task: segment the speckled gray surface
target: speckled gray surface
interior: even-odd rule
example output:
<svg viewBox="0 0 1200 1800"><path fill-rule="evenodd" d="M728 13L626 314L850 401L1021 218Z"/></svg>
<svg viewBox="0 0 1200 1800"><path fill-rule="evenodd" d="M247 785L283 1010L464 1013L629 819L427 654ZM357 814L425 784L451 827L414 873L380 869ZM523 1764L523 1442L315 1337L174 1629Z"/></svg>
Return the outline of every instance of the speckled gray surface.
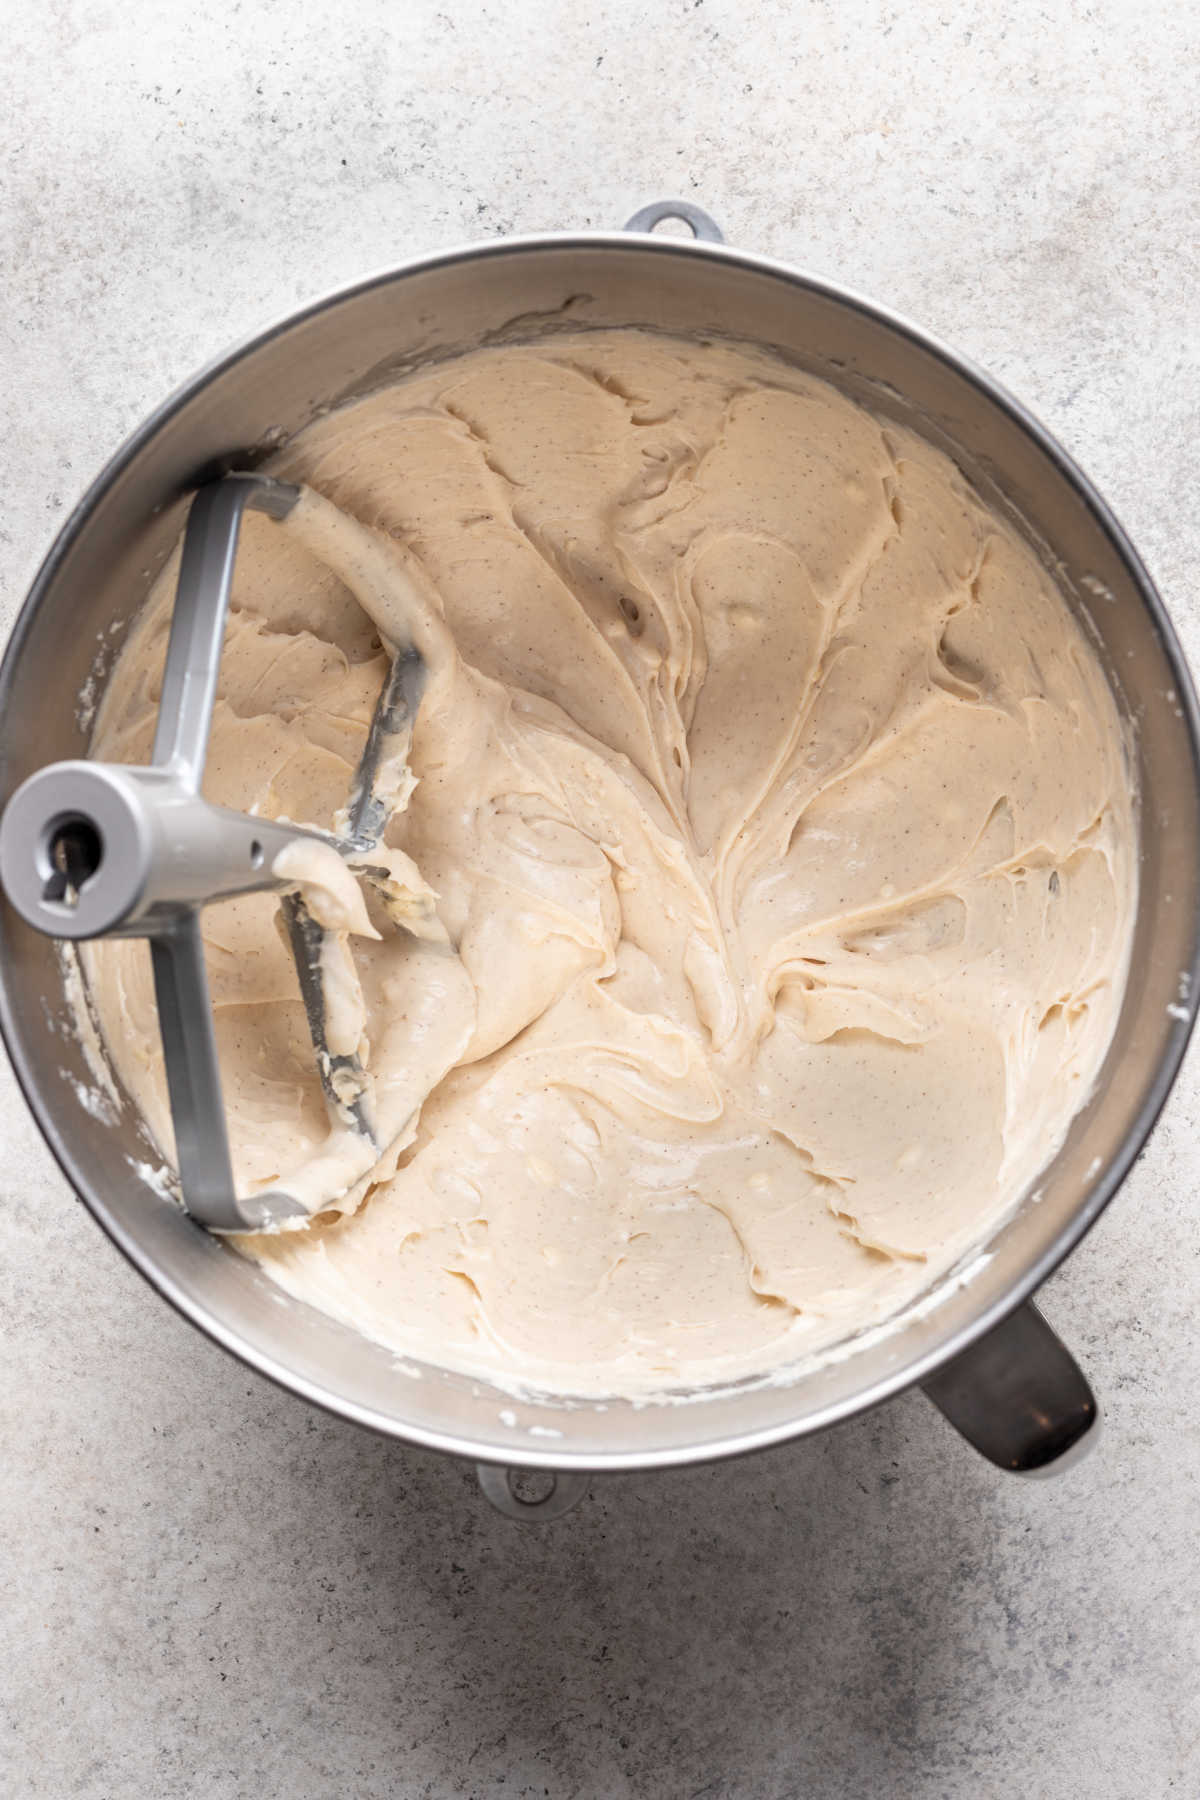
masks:
<svg viewBox="0 0 1200 1800"><path fill-rule="evenodd" d="M1100 1450L1061 1481L1020 1486L979 1463L916 1395L818 1441L734 1465L610 1482L560 1525L525 1531L490 1514L465 1470L337 1426L247 1374L176 1319L122 1263L64 1188L6 1073L0 1182L0 1424L4 1445L0 1790L25 1797L613 1797L913 1796L915 1800L1190 1795L1200 1792L1200 1562L1197 1558L1198 1065L1192 1060L1150 1150L1100 1227L1045 1293L1046 1310L1088 1365L1108 1412ZM618 223L641 202L674 191L708 204L738 243L791 258L889 301L976 356L1033 406L1103 486L1149 560L1194 654L1200 647L1194 434L1200 414L1200 133L1195 103L1200 15L1195 3L876 5L599 0L588 9L535 0L441 9L424 1L119 8L106 0L8 0L0 201L0 603L6 623L66 507L143 411L233 336L330 284L409 253L501 231Z"/></svg>

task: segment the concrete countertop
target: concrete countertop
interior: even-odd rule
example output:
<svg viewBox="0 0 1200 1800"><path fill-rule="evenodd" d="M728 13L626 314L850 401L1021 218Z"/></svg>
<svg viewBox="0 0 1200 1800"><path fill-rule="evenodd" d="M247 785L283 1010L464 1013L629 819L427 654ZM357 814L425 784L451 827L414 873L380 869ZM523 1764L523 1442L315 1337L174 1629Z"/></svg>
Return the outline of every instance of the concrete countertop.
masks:
<svg viewBox="0 0 1200 1800"><path fill-rule="evenodd" d="M30 1799L447 1796L653 1797L1121 1797L1200 1793L1200 1559L1196 1558L1200 1287L1198 1069L1193 1059L1148 1152L1099 1227L1044 1293L1045 1310L1088 1367L1108 1415L1100 1449L1058 1482L1020 1484L982 1465L915 1394L818 1440L731 1465L607 1482L561 1524L527 1531L492 1515L465 1469L340 1426L250 1375L183 1324L128 1269L66 1189L5 1072L0 1217L0 1418L4 1435L0 1790ZM107 0L9 0L0 199L0 605L9 624L37 561L83 486L149 407L232 338L330 285L417 251L517 230L618 224L642 202L675 193L707 205L737 244L794 260L904 311L978 359L1037 411L1106 492L1151 566L1194 656L1200 646L1195 438L1200 412L1200 117L1196 105L1200 10L1186 3L829 4L707 0L397 4L118 7Z"/></svg>

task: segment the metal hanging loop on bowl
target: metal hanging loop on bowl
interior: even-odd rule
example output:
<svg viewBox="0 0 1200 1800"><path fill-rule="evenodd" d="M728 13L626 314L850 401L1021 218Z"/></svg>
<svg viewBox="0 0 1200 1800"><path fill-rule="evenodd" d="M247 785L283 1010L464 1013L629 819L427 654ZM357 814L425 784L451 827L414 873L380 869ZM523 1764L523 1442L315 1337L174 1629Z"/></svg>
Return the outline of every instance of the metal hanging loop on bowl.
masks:
<svg viewBox="0 0 1200 1800"><path fill-rule="evenodd" d="M652 233L660 223L674 220L688 225L695 239L719 244L725 242L723 231L709 213L691 202L678 200L666 200L646 205L637 211L626 223L623 229L628 232Z"/></svg>

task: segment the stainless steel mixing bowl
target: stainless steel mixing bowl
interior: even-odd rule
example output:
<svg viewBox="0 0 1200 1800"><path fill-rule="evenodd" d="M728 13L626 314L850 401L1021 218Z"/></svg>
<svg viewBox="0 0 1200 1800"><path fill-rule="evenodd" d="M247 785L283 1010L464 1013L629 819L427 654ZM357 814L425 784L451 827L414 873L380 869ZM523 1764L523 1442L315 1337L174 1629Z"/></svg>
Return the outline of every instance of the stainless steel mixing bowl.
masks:
<svg viewBox="0 0 1200 1800"><path fill-rule="evenodd" d="M129 1104L114 1125L80 1102L93 1083L76 1035L57 948L0 909L0 1024L25 1094L65 1174L105 1230L162 1295L215 1340L292 1391L350 1420L485 1464L486 1486L507 1510L521 1512L499 1467L559 1470L557 1492L527 1517L564 1509L588 1472L681 1464L745 1451L824 1428L917 1383L1001 1466L1042 1467L1086 1434L1096 1413L1085 1381L1026 1300L1110 1200L1146 1139L1179 1066L1196 1011L1200 864L1200 748L1195 697L1178 643L1147 574L1103 501L1053 439L989 378L887 311L779 263L729 250L699 210L668 203L641 213L626 232L494 241L391 268L310 305L240 346L187 384L138 430L92 486L52 547L19 617L0 671L0 799L43 763L85 752L78 696L103 673L181 528L190 490L218 472L253 465L317 414L434 356L548 332L635 325L765 344L947 448L990 499L1006 507L1054 570L1094 635L1135 734L1141 807L1141 896L1128 992L1100 1083L1050 1170L972 1262L886 1329L867 1332L832 1360L782 1380L736 1382L679 1405L517 1400L476 1380L408 1363L284 1294L249 1263L191 1222L137 1172L150 1158ZM696 239L647 235L668 214L687 218Z"/></svg>

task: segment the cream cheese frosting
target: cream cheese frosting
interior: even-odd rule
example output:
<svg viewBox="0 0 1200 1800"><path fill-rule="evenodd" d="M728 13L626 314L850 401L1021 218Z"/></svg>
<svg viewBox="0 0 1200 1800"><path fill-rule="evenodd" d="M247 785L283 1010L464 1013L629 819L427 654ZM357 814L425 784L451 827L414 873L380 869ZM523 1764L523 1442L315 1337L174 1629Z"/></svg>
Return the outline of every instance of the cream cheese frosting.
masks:
<svg viewBox="0 0 1200 1800"><path fill-rule="evenodd" d="M284 1287L403 1353L499 1380L562 1392L645 1394L778 1366L890 1314L978 1243L1050 1160L1095 1079L1116 1023L1136 902L1135 818L1123 727L1098 659L1047 570L942 453L766 354L630 331L574 334L462 355L315 422L276 459L272 471L305 487L287 521L245 520L204 792L225 806L333 829L343 806L394 642L415 639L430 672L387 835L388 893L301 850L281 875L325 894L352 1000L337 1026L368 1067L385 1152L368 1170L337 1157L275 894L252 895L208 908L203 924L239 1191L273 1187L317 1160L331 1204L302 1231L243 1244ZM146 945L128 940L89 948L88 978L115 1067L165 1153L172 1142ZM93 753L123 761L148 759L176 570L171 562L132 633L102 702Z"/></svg>

